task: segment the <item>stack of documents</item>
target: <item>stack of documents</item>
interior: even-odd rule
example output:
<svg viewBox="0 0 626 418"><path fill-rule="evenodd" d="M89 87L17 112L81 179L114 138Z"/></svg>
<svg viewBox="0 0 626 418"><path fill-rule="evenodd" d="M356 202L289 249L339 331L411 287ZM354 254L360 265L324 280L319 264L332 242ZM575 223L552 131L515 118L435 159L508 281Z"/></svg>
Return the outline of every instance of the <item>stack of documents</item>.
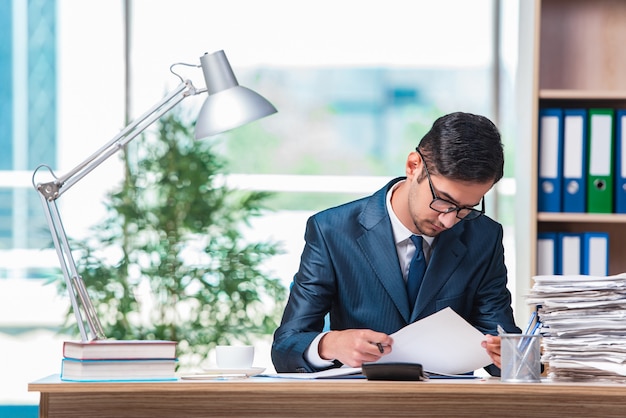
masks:
<svg viewBox="0 0 626 418"><path fill-rule="evenodd" d="M605 381L626 383L626 273L613 276L560 275L535 276L528 303L539 306L539 317L541 321L544 347L542 362L548 363L548 375L552 380L569 381Z"/></svg>

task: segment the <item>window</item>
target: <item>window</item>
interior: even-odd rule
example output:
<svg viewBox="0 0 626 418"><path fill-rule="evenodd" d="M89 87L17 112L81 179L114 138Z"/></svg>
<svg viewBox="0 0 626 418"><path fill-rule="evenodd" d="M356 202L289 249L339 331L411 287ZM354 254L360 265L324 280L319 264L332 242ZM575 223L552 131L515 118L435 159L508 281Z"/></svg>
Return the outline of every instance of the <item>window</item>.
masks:
<svg viewBox="0 0 626 418"><path fill-rule="evenodd" d="M38 309L33 311L31 305L0 304L0 309L14 309L0 319L0 339L9 339L16 359L36 343L41 352L41 336L30 331L45 332L49 355L26 381L59 371L60 343L52 337L68 303L52 298L53 289L42 284L58 263L50 245L40 204L29 183L33 167L45 161L63 174L124 127L126 99L131 119L147 110L179 82L167 69L174 62L195 63L203 53L224 49L241 84L259 91L277 106L279 113L215 139L230 161L231 184L276 191L272 204L277 211L257 221L248 233L255 239L270 238L284 242L287 254L275 258L271 267L288 285L298 266L306 218L318 210L369 194L379 188L391 177L402 175L405 158L439 114L460 110L484 114L499 122L508 159L503 182L489 195L487 213L505 225L505 248L510 275L514 274L512 199L513 140L511 108L516 50L516 2L450 0L430 1L317 0L313 2L284 0L206 2L197 0L132 0L131 29L130 91L124 91L124 23L122 2L98 1L80 2L36 0L0 2L0 123L11 128L0 132L0 258L12 261L0 264L0 293L10 300L27 289ZM107 161L59 202L70 237L82 235L105 211L97 202L121 177L122 169L116 161ZM29 403L37 403L36 394L23 394L26 380L17 392L3 387L0 403L24 399ZM192 115L198 111L201 101L188 100L181 106ZM500 28L494 30L494 16L500 16ZM25 318L17 325L7 319ZM193 80L197 86L204 86L203 80Z"/></svg>

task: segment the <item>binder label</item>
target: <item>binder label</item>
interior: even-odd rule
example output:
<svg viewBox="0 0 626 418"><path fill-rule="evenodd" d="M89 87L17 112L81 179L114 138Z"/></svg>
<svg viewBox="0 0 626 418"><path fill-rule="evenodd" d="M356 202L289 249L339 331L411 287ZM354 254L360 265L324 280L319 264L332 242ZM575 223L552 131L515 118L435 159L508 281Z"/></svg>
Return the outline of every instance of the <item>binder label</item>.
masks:
<svg viewBox="0 0 626 418"><path fill-rule="evenodd" d="M593 237L589 239L589 255L588 253L589 261L589 275L602 276L606 275L608 269L605 261L608 259L608 247L607 249L608 238L604 237Z"/></svg>
<svg viewBox="0 0 626 418"><path fill-rule="evenodd" d="M563 235L561 241L561 269L560 274L567 275L581 275L581 246L582 248L581 237L578 235Z"/></svg>
<svg viewBox="0 0 626 418"><path fill-rule="evenodd" d="M555 116L545 116L541 118L541 130L542 150L539 163L539 176L543 178L557 178L559 174L558 171L558 159L554 157L559 154L559 118Z"/></svg>
<svg viewBox="0 0 626 418"><path fill-rule="evenodd" d="M608 115L599 115L591 115L591 123L593 127L591 131L591 142L593 145L590 150L590 155L589 174L596 176L611 176L611 160L610 162L611 152L612 126L612 117Z"/></svg>
<svg viewBox="0 0 626 418"><path fill-rule="evenodd" d="M556 250L555 246L556 242L554 238L547 238L539 237L537 244L537 275L548 275L557 274L555 255L556 255Z"/></svg>
<svg viewBox="0 0 626 418"><path fill-rule="evenodd" d="M621 117L621 128L622 126L621 132L617 133L621 136L618 139L622 145L621 148L621 163L622 161L621 168L621 178L626 178L626 146L623 145L626 144L626 115Z"/></svg>
<svg viewBox="0 0 626 418"><path fill-rule="evenodd" d="M564 147L564 161L563 165L564 175L565 178L575 178L579 179L583 177L583 165L581 159L581 151L584 147L583 140L584 136L583 131L583 116L569 116L565 118L564 136L565 134Z"/></svg>

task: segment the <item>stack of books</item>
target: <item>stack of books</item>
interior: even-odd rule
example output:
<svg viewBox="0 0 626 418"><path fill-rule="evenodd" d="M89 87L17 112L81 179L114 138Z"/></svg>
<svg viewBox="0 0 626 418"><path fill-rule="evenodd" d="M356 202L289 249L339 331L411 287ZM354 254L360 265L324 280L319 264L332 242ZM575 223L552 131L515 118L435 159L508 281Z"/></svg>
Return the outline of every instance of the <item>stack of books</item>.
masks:
<svg viewBox="0 0 626 418"><path fill-rule="evenodd" d="M528 302L537 306L543 337L543 350L542 361L548 365L548 378L560 381L603 381L626 384L626 320L626 273L613 276L565 275L549 275L535 276Z"/></svg>
<svg viewBox="0 0 626 418"><path fill-rule="evenodd" d="M137 381L160 380L176 380L175 374L177 361L176 354L176 342L159 340L96 340L87 342L79 341L65 341L63 345L63 356L61 374L61 380L70 381Z"/></svg>

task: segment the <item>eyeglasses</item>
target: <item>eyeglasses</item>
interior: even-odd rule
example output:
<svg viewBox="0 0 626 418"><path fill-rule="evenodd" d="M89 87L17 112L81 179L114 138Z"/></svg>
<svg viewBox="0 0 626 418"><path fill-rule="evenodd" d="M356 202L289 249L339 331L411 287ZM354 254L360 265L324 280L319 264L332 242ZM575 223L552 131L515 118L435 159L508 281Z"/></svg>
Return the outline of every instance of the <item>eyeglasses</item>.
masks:
<svg viewBox="0 0 626 418"><path fill-rule="evenodd" d="M485 208L484 195L481 201L481 208L480 210L469 207L460 207L453 203L444 199L438 197L433 186L425 160L421 152L416 148L417 153L421 156L423 162L433 199L429 205L431 209L437 212L445 214L456 211L456 217L459 219L472 220L479 217L485 213Z"/></svg>

